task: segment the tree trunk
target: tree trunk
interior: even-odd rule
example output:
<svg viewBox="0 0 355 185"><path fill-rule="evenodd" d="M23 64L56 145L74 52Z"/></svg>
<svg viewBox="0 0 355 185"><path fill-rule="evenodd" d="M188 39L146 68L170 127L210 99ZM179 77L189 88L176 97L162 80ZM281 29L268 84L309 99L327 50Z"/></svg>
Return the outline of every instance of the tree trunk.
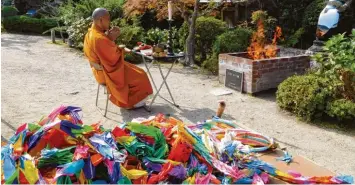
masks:
<svg viewBox="0 0 355 185"><path fill-rule="evenodd" d="M195 62L195 42L196 24L196 20L198 16L198 10L199 0L196 0L195 2L193 14L192 14L191 18L188 18L189 33L187 38L186 41L186 51L185 64L193 66Z"/></svg>

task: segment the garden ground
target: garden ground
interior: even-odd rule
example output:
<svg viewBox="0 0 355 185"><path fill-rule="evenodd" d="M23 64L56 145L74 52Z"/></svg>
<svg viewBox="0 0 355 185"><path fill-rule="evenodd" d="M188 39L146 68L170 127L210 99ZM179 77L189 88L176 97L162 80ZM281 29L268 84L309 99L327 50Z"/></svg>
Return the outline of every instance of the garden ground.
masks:
<svg viewBox="0 0 355 185"><path fill-rule="evenodd" d="M198 72L180 67L174 69L168 80L177 103L181 105L179 109L171 106L159 98L151 114L142 109L132 111L122 110L110 104L109 109L108 119L104 118L97 110L95 106L95 99L97 86L87 62L82 53L66 47L49 44L49 37L6 34L2 34L1 38L2 44L1 95L2 101L1 118L2 138L10 138L16 128L22 123L38 121L43 115L47 115L52 110L62 104L83 107L83 123L90 124L101 120L103 125L108 128L113 128L119 121L128 121L136 117L146 117L160 112L172 115L187 122L194 123L211 117L215 113L218 99L226 99L227 105L224 118L234 120L265 135L276 138L279 142L287 147L292 155L302 155L337 173L355 175L355 144L355 132L345 132L338 130L321 128L298 121L295 117L278 109L273 93L264 93L254 97L236 92L224 97L217 97L209 93L213 88L222 87L218 82L216 77L199 74ZM153 68L153 76L159 79L158 69ZM101 93L100 107L104 107L104 97ZM163 90L163 95L168 95L167 91Z"/></svg>

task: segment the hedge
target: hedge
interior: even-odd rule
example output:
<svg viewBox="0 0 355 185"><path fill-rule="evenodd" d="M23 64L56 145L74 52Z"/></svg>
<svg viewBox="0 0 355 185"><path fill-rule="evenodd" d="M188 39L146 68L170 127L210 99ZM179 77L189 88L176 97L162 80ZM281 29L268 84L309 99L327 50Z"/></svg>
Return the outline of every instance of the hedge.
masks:
<svg viewBox="0 0 355 185"><path fill-rule="evenodd" d="M12 16L10 17L6 17L2 20L2 24L7 32L19 32L30 33L41 34L46 31L57 26L57 21L54 19L41 19L33 18L26 16Z"/></svg>
<svg viewBox="0 0 355 185"><path fill-rule="evenodd" d="M1 9L1 14L2 18L8 17L11 16L16 16L18 13L19 12L15 7L11 6L3 6Z"/></svg>
<svg viewBox="0 0 355 185"><path fill-rule="evenodd" d="M278 86L278 90L276 94L277 103L280 108L287 110L308 121L320 119L324 116L327 106L327 102L332 101L334 96L336 93L336 88L330 88L328 84L332 84L329 79L312 74L300 76L294 76L290 77L284 81Z"/></svg>

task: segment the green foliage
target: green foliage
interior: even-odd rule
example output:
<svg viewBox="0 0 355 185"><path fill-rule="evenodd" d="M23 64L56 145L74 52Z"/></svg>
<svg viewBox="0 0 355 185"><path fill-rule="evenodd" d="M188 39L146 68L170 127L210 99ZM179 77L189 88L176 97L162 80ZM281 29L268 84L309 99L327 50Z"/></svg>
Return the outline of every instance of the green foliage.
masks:
<svg viewBox="0 0 355 185"><path fill-rule="evenodd" d="M162 30L158 28L153 28L147 31L146 40L145 42L148 44L156 44L164 42L169 38L165 37L166 35L163 30Z"/></svg>
<svg viewBox="0 0 355 185"><path fill-rule="evenodd" d="M6 31L4 27L3 22L1 22L1 32L6 32Z"/></svg>
<svg viewBox="0 0 355 185"><path fill-rule="evenodd" d="M19 12L15 7L11 6L3 6L1 9L1 14L2 18L13 16L16 16L18 13Z"/></svg>
<svg viewBox="0 0 355 185"><path fill-rule="evenodd" d="M302 26L302 20L306 7L314 0L286 0L282 1L278 1L278 24L282 27L284 35L288 36L291 35L298 29Z"/></svg>
<svg viewBox="0 0 355 185"><path fill-rule="evenodd" d="M186 40L188 36L189 31L188 24L185 22L184 22L178 31L179 38L178 39L180 45L185 49L187 48L185 48L186 46Z"/></svg>
<svg viewBox="0 0 355 185"><path fill-rule="evenodd" d="M344 34L339 34L334 36L328 40L323 48L325 52L317 54L314 58L321 66L319 69L318 73L333 79L340 79L339 70L347 70L355 72L355 29L350 37L345 37Z"/></svg>
<svg viewBox="0 0 355 185"><path fill-rule="evenodd" d="M322 0L316 0L312 2L306 7L306 8L303 15L302 21L302 25L309 33L310 31L312 35L315 35L315 32L318 21L319 16L321 12L325 6L326 5L326 1Z"/></svg>
<svg viewBox="0 0 355 185"><path fill-rule="evenodd" d="M311 120L318 118L326 114L339 120L355 120L355 44L355 30L350 37L346 37L342 34L335 35L326 42L324 48L324 53L319 53L314 56L320 67L308 75L291 77L280 84L277 94L277 103L282 108L290 111L301 117Z"/></svg>
<svg viewBox="0 0 355 185"><path fill-rule="evenodd" d="M199 17L196 22L196 50L198 55L199 53L201 62L207 59L207 55L211 55L212 53L212 48L213 44L217 37L219 35L223 33L227 30L226 23L221 20L217 19L213 17Z"/></svg>
<svg viewBox="0 0 355 185"><path fill-rule="evenodd" d="M221 53L232 52L237 52L246 51L246 50L250 43L250 39L252 34L252 30L251 29L243 28L237 28L232 30L231 30L224 33L218 36L213 46L213 52L217 53L217 54Z"/></svg>
<svg viewBox="0 0 355 185"><path fill-rule="evenodd" d="M213 53L211 57L210 57L202 63L202 67L206 70L210 72L215 75L218 75L219 69L218 59L218 55L215 53Z"/></svg>
<svg viewBox="0 0 355 185"><path fill-rule="evenodd" d="M33 18L25 16L10 16L12 17L7 17L2 20L3 27L9 32L17 32L32 33L41 34L46 31L57 26L57 23L55 19L41 19Z"/></svg>
<svg viewBox="0 0 355 185"><path fill-rule="evenodd" d="M250 43L250 38L252 34L252 30L251 30L247 28L236 28L236 29L228 31L218 36L216 40L213 45L213 52L212 56L203 62L202 67L207 70L211 72L213 74L218 74L218 55L221 53L246 51L246 50Z"/></svg>
<svg viewBox="0 0 355 185"><path fill-rule="evenodd" d="M276 94L277 103L280 108L290 111L294 113L298 116L308 121L321 118L326 110L326 103L333 98L336 93L337 88L331 85L332 83L329 79L312 74L301 76L293 76L289 78L284 81L278 86L278 90Z"/></svg>
<svg viewBox="0 0 355 185"><path fill-rule="evenodd" d="M67 31L71 40L74 41L74 47L82 48L83 42L85 36L92 21L91 18L92 13L96 8L101 7L106 8L110 12L111 20L113 20L113 25L118 25L120 19L123 15L123 9L122 11L123 1L121 0L79 0L77 3L72 0L68 0L67 2L62 4L59 8L58 18L63 22L65 26L61 27L57 27L57 29L67 29ZM122 26L121 30L122 34L120 39L125 41L124 43L133 40L132 38L137 35L136 32L140 32L141 30L136 28L135 25L124 25L128 27L124 28Z"/></svg>
<svg viewBox="0 0 355 185"><path fill-rule="evenodd" d="M265 37L269 40L271 40L273 37L274 31L276 27L277 19L271 16L270 17L266 11L258 10L259 11L254 11L251 18L254 25L258 25L257 24L259 20L263 22L265 31Z"/></svg>
<svg viewBox="0 0 355 185"><path fill-rule="evenodd" d="M122 0L80 0L77 4L76 2L75 4L73 0L68 0L66 3L62 4L59 8L59 17L64 23L64 24L69 26L73 23L83 18L86 18L91 17L92 12L97 8L100 7L106 8L110 13L111 17L111 20L114 20L123 16L123 10L122 8L123 4Z"/></svg>
<svg viewBox="0 0 355 185"><path fill-rule="evenodd" d="M196 45L195 49L196 53L196 58L199 60L194 62L196 62L196 64L200 65L203 61L207 59L207 57L212 55L212 47L215 40L216 40L217 36L227 31L227 28L226 23L220 20L213 17L199 17L196 21L196 39L195 41ZM187 36L188 38L189 29L187 23L185 22L182 26L179 31L179 40L180 46L185 47Z"/></svg>
<svg viewBox="0 0 355 185"><path fill-rule="evenodd" d="M169 30L167 29L162 30L162 29L157 28L153 28L149 30L148 30L144 40L145 43L149 44L154 45L154 44L163 43L167 44L169 36ZM175 27L172 27L172 36L173 48L175 52L178 52L182 50L182 47L179 42L178 37L179 30Z"/></svg>
<svg viewBox="0 0 355 185"><path fill-rule="evenodd" d="M74 0L68 0L67 2L62 4L59 8L58 18L62 21L63 21L64 25L70 25L74 22L79 19L77 14L76 13L75 9L75 5L73 1Z"/></svg>
<svg viewBox="0 0 355 185"><path fill-rule="evenodd" d="M293 47L298 43L299 43L302 38L302 36L305 32L305 29L303 28L299 28L297 31L286 40L285 41L285 45L288 47Z"/></svg>
<svg viewBox="0 0 355 185"><path fill-rule="evenodd" d="M114 25L118 25L120 28L121 33L116 42L118 44L123 44L127 46L125 47L132 48L134 47L138 44L136 43L144 40L144 32L143 28L139 26L139 24L138 20L134 20L134 22L133 24L129 24L123 19L119 20L117 20L112 23Z"/></svg>
<svg viewBox="0 0 355 185"><path fill-rule="evenodd" d="M252 23L256 24L259 20L266 20L268 17L268 15L266 11L259 10L252 13L252 15L251 20L252 18Z"/></svg>
<svg viewBox="0 0 355 185"><path fill-rule="evenodd" d="M339 99L328 103L327 107L327 111L326 111L329 116L336 118L339 120L354 120L355 122L355 103L349 100L345 99Z"/></svg>
<svg viewBox="0 0 355 185"><path fill-rule="evenodd" d="M67 31L69 35L69 39L70 39L73 41L74 47L81 48L83 48L83 44L85 36L88 30L91 25L92 20L89 18L85 19L83 18L73 23L72 24L67 30Z"/></svg>
<svg viewBox="0 0 355 185"><path fill-rule="evenodd" d="M325 53L320 53L313 56L320 65L317 74L324 76L333 80L342 86L341 92L345 98L355 101L355 39L355 30L350 37L345 37L344 34L339 34L334 36L328 40L323 48Z"/></svg>

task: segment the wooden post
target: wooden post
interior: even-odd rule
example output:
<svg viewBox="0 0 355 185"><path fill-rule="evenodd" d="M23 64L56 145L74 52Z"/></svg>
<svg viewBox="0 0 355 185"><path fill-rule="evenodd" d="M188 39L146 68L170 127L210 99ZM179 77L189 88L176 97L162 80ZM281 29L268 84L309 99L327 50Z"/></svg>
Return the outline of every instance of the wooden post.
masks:
<svg viewBox="0 0 355 185"><path fill-rule="evenodd" d="M55 30L53 29L51 29L51 37L52 43L56 43L55 38Z"/></svg>

